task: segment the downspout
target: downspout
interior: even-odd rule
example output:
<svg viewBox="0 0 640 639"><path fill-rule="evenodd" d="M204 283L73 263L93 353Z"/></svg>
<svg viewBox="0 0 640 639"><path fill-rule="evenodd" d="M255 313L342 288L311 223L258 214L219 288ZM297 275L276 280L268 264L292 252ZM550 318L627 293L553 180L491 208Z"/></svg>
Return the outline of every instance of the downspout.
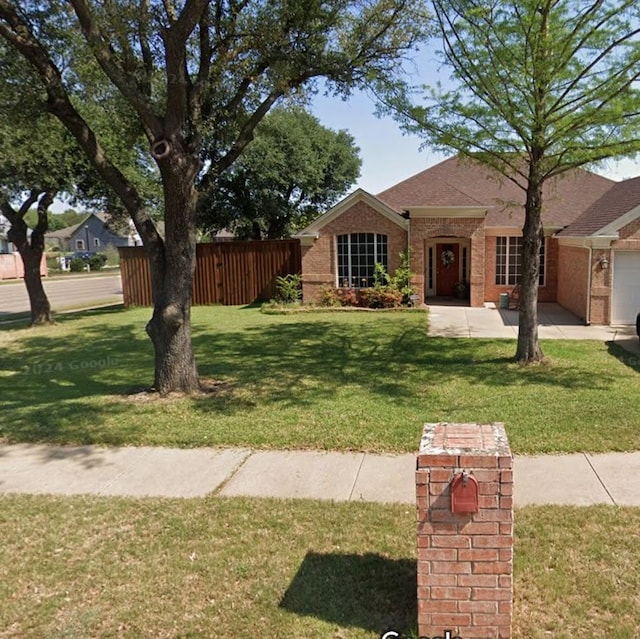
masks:
<svg viewBox="0 0 640 639"><path fill-rule="evenodd" d="M406 209L401 213L402 217L406 220L407 234L407 255L410 256L411 254L410 250L411 246L410 230L411 226L410 223L410 211ZM409 266L411 269L411 260L409 260Z"/></svg>

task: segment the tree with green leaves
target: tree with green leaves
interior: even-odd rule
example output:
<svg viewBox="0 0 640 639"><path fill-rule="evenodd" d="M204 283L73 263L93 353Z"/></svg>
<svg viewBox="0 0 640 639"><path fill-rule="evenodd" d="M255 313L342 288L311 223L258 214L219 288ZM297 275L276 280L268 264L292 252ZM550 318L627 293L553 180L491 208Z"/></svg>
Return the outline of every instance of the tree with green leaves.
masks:
<svg viewBox="0 0 640 639"><path fill-rule="evenodd" d="M27 64L0 42L0 211L9 221L8 238L17 248L24 266L24 279L30 303L31 326L51 323L51 307L42 283L40 268L44 250L44 236L48 229L49 208L57 194L72 189L78 166L82 159L74 139L54 117L47 113L39 96L42 91ZM32 227L27 224L27 215L34 204Z"/></svg>
<svg viewBox="0 0 640 639"><path fill-rule="evenodd" d="M86 218L86 213L77 212L73 209L68 209L61 213L57 213L50 210L48 214L48 231L57 231L68 227L77 225ZM30 229L34 229L38 222L38 214L36 208L31 208L24 217L25 222Z"/></svg>
<svg viewBox="0 0 640 639"><path fill-rule="evenodd" d="M257 126L254 140L231 168L219 177L217 187L210 192L210 198L201 198L198 224L212 234L223 229L228 229L241 239L281 239L302 228L318 215L319 211L332 205L343 196L359 175L361 162L352 136L345 131L334 131L321 125L317 118L298 106L276 108Z"/></svg>
<svg viewBox="0 0 640 639"><path fill-rule="evenodd" d="M198 197L214 188L218 179L244 152L261 120L277 102L302 91L313 90L317 78L325 78L330 91L340 95L375 81L383 83L397 77L403 59L425 35L426 10L422 0L69 0L64 6L68 37L82 36L105 77L133 114L136 127L148 142L148 153L139 159L143 165L152 157L163 185L164 238L159 232L134 181L108 152L90 114L75 97L82 90L82 74L76 74L46 35L47 14L61 5L52 1L34 3L0 0L0 36L31 64L46 89L49 109L74 136L93 166L127 209L148 252L155 308L146 328L155 350L155 388L161 393L198 390L199 381L191 340L191 296L195 259L195 216Z"/></svg>
<svg viewBox="0 0 640 639"><path fill-rule="evenodd" d="M635 0L575 2L571 0L434 0L433 4L443 48L444 67L451 72L452 87L429 90L419 105L404 91L382 92L383 103L397 116L406 129L423 136L429 146L455 151L490 166L525 192L519 329L516 360L522 362L542 361L543 354L538 341L537 314L539 258L542 238L543 186L547 182L573 169L611 158L636 154L640 148L640 93L637 86L640 75L640 7Z"/></svg>
<svg viewBox="0 0 640 639"><path fill-rule="evenodd" d="M45 232L73 224L73 218L83 219L86 215L72 213L53 218L49 208L57 196L62 195L77 201L104 207L113 214L119 208L105 185L91 166L74 137L48 109L46 93L38 77L26 60L0 39L0 186L0 210L10 223L8 238L17 248L24 266L24 279L30 302L31 325L51 323L51 308L42 282L40 268L45 245ZM127 116L113 94L97 74L98 68L82 49L82 44L76 37L64 51L66 60L80 60L75 74L83 74L83 92L73 96L86 112L97 99L110 106L108 116L102 111L102 118L94 118L112 154L117 155L120 163L129 173L137 161L134 139L126 130ZM45 32L54 45L60 45L61 18L59 9L49 14ZM142 171L135 171L147 179L138 185L141 191L149 194L153 180Z"/></svg>

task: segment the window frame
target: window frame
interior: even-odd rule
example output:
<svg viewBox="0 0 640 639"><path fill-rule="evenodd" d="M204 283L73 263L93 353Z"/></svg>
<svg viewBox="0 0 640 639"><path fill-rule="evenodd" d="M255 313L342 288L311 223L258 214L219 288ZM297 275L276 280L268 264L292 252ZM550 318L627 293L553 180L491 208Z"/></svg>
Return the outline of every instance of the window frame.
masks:
<svg viewBox="0 0 640 639"><path fill-rule="evenodd" d="M496 241L495 258L494 281L496 286L515 286L520 284L522 265L522 236L497 236ZM540 287L544 287L546 280L546 237L543 237L540 248L540 261L539 278L538 283Z"/></svg>
<svg viewBox="0 0 640 639"><path fill-rule="evenodd" d="M388 271L388 248L389 242L387 234L372 232L354 232L337 235L335 239L336 251L336 266L337 288L345 288L358 289L372 287L375 264L382 263Z"/></svg>

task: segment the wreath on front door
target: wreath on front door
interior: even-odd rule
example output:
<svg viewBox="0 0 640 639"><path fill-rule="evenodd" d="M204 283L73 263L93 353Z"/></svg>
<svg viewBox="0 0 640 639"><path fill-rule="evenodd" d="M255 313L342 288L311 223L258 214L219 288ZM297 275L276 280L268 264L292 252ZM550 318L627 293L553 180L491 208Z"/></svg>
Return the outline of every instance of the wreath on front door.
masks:
<svg viewBox="0 0 640 639"><path fill-rule="evenodd" d="M453 264L455 260L455 253L451 250L447 249L441 252L441 260L443 267L447 268Z"/></svg>

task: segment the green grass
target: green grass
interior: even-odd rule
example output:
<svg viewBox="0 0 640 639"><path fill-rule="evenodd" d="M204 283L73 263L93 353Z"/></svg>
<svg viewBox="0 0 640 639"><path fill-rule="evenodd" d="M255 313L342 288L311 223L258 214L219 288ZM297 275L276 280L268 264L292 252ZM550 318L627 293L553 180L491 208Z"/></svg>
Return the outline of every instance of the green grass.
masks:
<svg viewBox="0 0 640 639"><path fill-rule="evenodd" d="M62 498L38 496L3 496L0 507L0 637L64 639L94 637L292 637L308 639L375 639L390 627L402 633L415 631L416 600L415 509L396 505L208 498L195 500L84 498ZM601 507L585 508L535 507L516 511L514 638L592 639L596 637L635 638L640 624L640 575L636 565L640 549L640 509Z"/></svg>
<svg viewBox="0 0 640 639"><path fill-rule="evenodd" d="M258 448L304 448L377 451L416 451L423 422L452 421L504 421L515 453L640 450L639 359L614 345L593 341L544 341L548 365L523 367L511 362L516 347L513 340L429 338L426 313L310 313L291 315L266 315L255 308L195 307L193 341L201 377L218 381L218 393L190 398L149 399L148 395L134 394L152 384L153 350L143 328L150 315L149 309L104 310L60 318L55 327L0 330L0 410L11 419L1 420L0 437L7 441L41 441L114 445L213 446L248 446Z"/></svg>

